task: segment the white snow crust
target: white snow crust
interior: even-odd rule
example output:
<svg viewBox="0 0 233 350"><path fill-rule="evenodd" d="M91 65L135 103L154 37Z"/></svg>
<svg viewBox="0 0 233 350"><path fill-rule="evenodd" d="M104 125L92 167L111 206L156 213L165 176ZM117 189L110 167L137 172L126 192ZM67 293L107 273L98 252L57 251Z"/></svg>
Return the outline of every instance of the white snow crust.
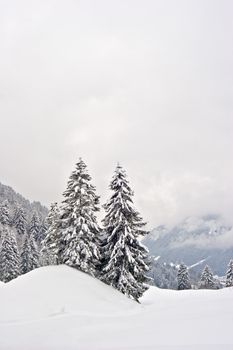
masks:
<svg viewBox="0 0 233 350"><path fill-rule="evenodd" d="M180 291L162 290L152 287L147 291L139 304L129 299L112 288L93 278L81 272L66 266L52 266L37 269L6 284L0 283L0 350L131 350L233 350L233 288L228 288L221 290L197 290Z"/></svg>

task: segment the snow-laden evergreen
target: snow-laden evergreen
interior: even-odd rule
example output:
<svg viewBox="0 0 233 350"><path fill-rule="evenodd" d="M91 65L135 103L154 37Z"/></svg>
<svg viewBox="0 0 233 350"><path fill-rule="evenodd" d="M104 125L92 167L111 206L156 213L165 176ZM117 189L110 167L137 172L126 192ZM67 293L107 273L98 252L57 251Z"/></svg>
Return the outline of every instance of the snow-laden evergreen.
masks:
<svg viewBox="0 0 233 350"><path fill-rule="evenodd" d="M201 275L200 281L199 284L199 289L216 289L217 287L214 278L213 274L209 266L207 265L206 265Z"/></svg>
<svg viewBox="0 0 233 350"><path fill-rule="evenodd" d="M25 239L22 248L20 260L20 270L21 274L24 274L38 267L39 267L39 255L38 248L33 235L31 234L25 236Z"/></svg>
<svg viewBox="0 0 233 350"><path fill-rule="evenodd" d="M148 263L148 252L145 246L140 243L138 239L139 235L144 235L147 233L144 229L145 224L139 214L135 209L133 205L133 192L129 186L125 171L118 164L109 188L114 192L110 199L105 205L106 215L103 221L104 227L104 240L102 249L103 259L103 263L101 275L101 279L106 283L114 287L123 293L137 300L141 297L148 287L145 283L148 279L145 274L149 270Z"/></svg>
<svg viewBox="0 0 233 350"><path fill-rule="evenodd" d="M2 244L0 252L0 277L1 281L6 282L8 282L13 279L19 276L20 272L19 267L19 254L16 239L14 234L12 230L5 226L2 230L4 230L2 234L3 238Z"/></svg>
<svg viewBox="0 0 233 350"><path fill-rule="evenodd" d="M46 219L42 221L39 228L38 237L38 242L40 242L40 243L45 239L47 232L48 228Z"/></svg>
<svg viewBox="0 0 233 350"><path fill-rule="evenodd" d="M58 220L60 212L59 207L57 202L55 202L51 204L50 209L48 215L46 219L46 224L48 228L48 231Z"/></svg>
<svg viewBox="0 0 233 350"><path fill-rule="evenodd" d="M59 219L59 232L60 258L61 262L68 265L79 269L92 275L95 275L100 262L99 241L100 229L97 223L96 217L96 213L99 209L99 198L96 194L95 188L91 183L91 178L87 170L87 166L82 159L80 159L70 177L68 183L66 191L64 193L64 199L62 203L60 216Z"/></svg>
<svg viewBox="0 0 233 350"><path fill-rule="evenodd" d="M39 241L40 224L39 216L38 216L37 212L34 211L29 224L29 228L28 233L34 237L35 241Z"/></svg>
<svg viewBox="0 0 233 350"><path fill-rule="evenodd" d="M183 263L181 263L178 270L177 277L177 289L180 290L184 290L191 289L191 284L188 270L187 266Z"/></svg>
<svg viewBox="0 0 233 350"><path fill-rule="evenodd" d="M27 229L27 220L25 211L22 207L18 205L15 209L14 215L13 218L12 224L16 229L16 230L19 235L23 235L26 233Z"/></svg>
<svg viewBox="0 0 233 350"><path fill-rule="evenodd" d="M233 260L230 260L229 265L228 263L228 268L226 274L226 287L233 287Z"/></svg>
<svg viewBox="0 0 233 350"><path fill-rule="evenodd" d="M9 204L7 200L3 201L0 205L0 223L3 225L10 225L11 223L10 215L9 210Z"/></svg>
<svg viewBox="0 0 233 350"><path fill-rule="evenodd" d="M43 266L48 265L53 265L58 263L59 244L60 244L58 224L59 224L59 208L57 203L55 202L56 203L52 203L46 221L47 230L45 233L45 237L43 241L42 240L41 259L41 263Z"/></svg>

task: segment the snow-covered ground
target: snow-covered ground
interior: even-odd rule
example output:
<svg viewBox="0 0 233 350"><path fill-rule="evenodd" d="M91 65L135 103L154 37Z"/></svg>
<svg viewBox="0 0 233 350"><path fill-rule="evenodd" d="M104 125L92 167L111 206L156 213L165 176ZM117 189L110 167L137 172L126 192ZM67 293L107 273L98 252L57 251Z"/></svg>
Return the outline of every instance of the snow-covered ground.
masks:
<svg viewBox="0 0 233 350"><path fill-rule="evenodd" d="M149 349L158 350L233 350L233 288L216 291L190 291L182 292L162 290L152 287L141 300L141 305L127 298L113 289L81 272L65 266L53 266L38 269L7 284L0 284L0 350L43 350L47 349L62 350L145 350Z"/></svg>

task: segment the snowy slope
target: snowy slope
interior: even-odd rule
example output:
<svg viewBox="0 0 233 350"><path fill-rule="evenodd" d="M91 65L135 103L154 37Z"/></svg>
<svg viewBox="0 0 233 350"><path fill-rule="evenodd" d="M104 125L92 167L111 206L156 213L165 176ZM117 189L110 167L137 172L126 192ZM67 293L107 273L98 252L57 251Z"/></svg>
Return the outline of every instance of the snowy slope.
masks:
<svg viewBox="0 0 233 350"><path fill-rule="evenodd" d="M233 346L232 326L233 322L233 289L227 289L216 291L191 291L181 292L157 289L153 286L144 296L140 305L130 300L108 286L80 272L65 266L40 268L5 285L0 284L0 350L46 350L50 349L63 350L103 350L128 350L132 349L139 350L155 349L160 350L207 350L211 349L232 350Z"/></svg>

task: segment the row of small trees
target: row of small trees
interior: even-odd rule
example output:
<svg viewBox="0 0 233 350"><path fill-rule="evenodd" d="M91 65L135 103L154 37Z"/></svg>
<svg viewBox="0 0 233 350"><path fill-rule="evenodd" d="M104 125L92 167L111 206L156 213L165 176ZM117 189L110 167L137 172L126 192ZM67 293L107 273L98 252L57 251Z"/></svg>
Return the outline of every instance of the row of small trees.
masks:
<svg viewBox="0 0 233 350"><path fill-rule="evenodd" d="M199 289L217 289L220 287L219 286L216 281L210 268L207 264L202 272L198 286ZM192 289L191 281L190 280L189 273L188 269L186 265L182 263L179 267L177 275L177 280L178 290L181 290ZM233 260L230 260L226 274L226 279L225 286L228 287L233 287Z"/></svg>

